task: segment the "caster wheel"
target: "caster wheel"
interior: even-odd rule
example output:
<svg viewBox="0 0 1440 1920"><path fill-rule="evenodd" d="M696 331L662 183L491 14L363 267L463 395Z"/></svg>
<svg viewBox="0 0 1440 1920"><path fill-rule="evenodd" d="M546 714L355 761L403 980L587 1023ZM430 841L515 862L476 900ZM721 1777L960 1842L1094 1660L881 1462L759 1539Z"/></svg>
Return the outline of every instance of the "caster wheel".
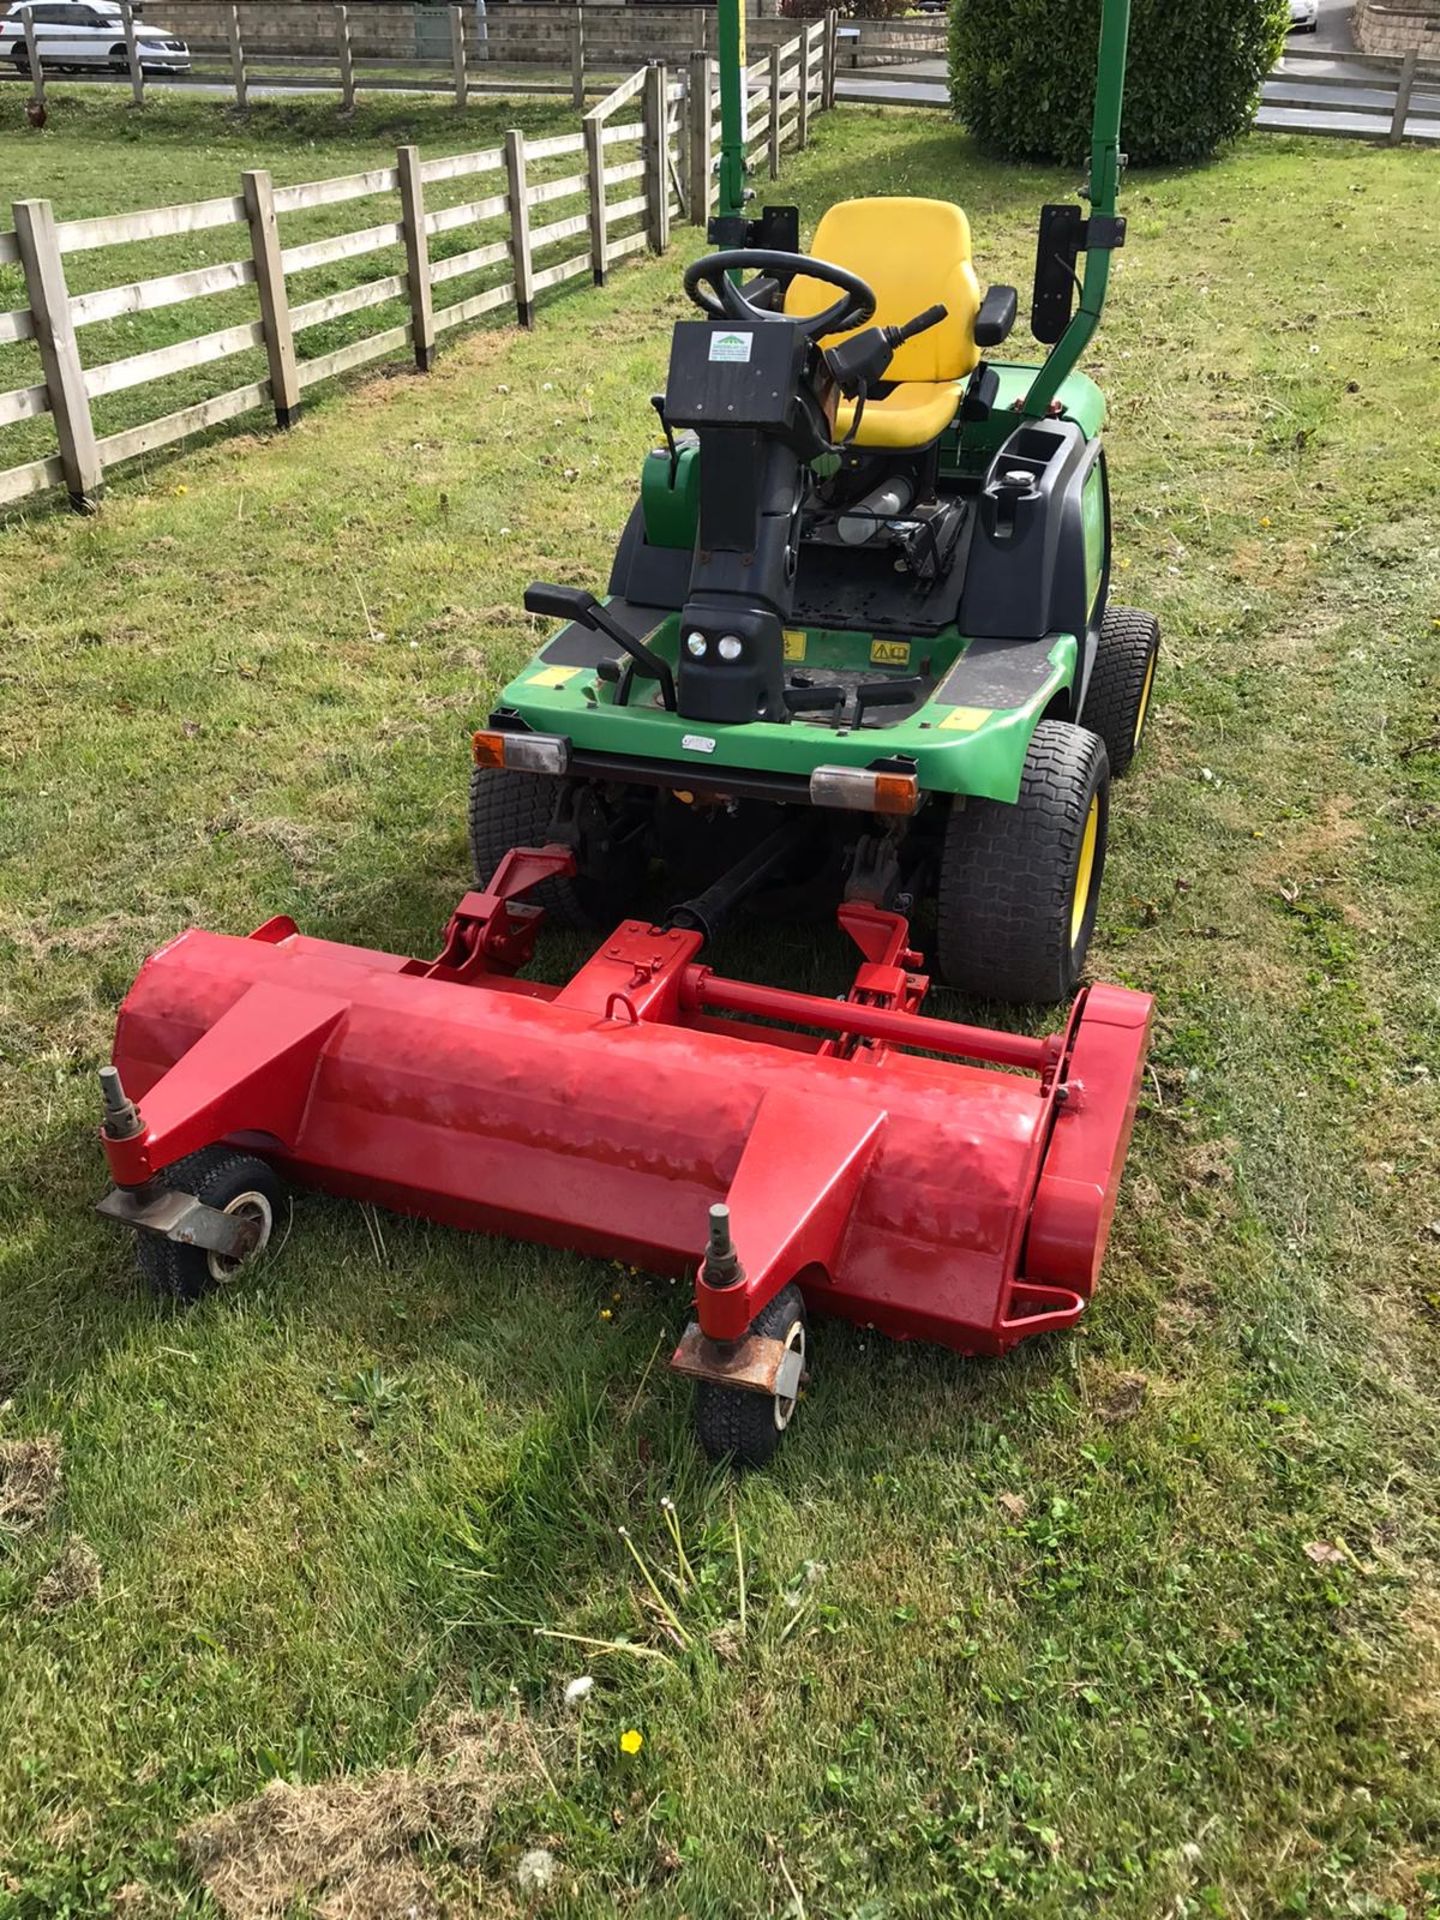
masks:
<svg viewBox="0 0 1440 1920"><path fill-rule="evenodd" d="M254 1156L219 1147L202 1150L175 1163L163 1176L166 1184L228 1214L244 1215L258 1222L260 1235L256 1248L242 1260L144 1233L140 1234L136 1258L147 1285L158 1297L190 1303L213 1291L269 1244L283 1195L282 1183L268 1164Z"/></svg>
<svg viewBox="0 0 1440 1920"><path fill-rule="evenodd" d="M769 1396L703 1381L697 1385L694 1414L697 1437L708 1456L715 1461L730 1460L739 1467L759 1467L770 1463L794 1416L799 1397ZM808 1357L808 1319L801 1291L793 1284L784 1288L753 1320L750 1331L780 1341L801 1356L802 1366Z"/></svg>

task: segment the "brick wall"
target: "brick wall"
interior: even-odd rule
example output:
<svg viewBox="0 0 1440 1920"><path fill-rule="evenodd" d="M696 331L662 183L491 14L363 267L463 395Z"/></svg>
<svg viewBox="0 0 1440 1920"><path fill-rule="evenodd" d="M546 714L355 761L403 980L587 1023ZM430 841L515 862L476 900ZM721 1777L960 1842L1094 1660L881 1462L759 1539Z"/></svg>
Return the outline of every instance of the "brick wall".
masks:
<svg viewBox="0 0 1440 1920"><path fill-rule="evenodd" d="M1404 5L1379 4L1377 0L1357 0L1354 21L1355 38L1360 49L1364 53L1394 55L1417 49L1426 58L1440 61L1440 0L1410 0Z"/></svg>

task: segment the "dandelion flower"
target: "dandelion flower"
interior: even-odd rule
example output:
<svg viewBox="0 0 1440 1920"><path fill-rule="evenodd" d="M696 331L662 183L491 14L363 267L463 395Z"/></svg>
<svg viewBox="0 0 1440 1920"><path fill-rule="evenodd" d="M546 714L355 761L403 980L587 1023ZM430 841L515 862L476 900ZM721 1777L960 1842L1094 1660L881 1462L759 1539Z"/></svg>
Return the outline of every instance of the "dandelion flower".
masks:
<svg viewBox="0 0 1440 1920"><path fill-rule="evenodd" d="M587 1674L577 1677L568 1683L564 1691L564 1703L567 1708L577 1708L584 1702L593 1689L595 1683L593 1677Z"/></svg>
<svg viewBox="0 0 1440 1920"><path fill-rule="evenodd" d="M637 1729L631 1728L620 1734L619 1745L622 1752L631 1757L637 1756L644 1744L644 1735Z"/></svg>

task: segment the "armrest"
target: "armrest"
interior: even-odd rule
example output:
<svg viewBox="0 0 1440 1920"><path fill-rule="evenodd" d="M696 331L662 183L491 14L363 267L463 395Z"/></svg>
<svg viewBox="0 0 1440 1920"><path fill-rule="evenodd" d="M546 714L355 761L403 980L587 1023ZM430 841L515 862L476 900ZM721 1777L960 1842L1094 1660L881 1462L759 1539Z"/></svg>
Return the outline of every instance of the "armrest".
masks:
<svg viewBox="0 0 1440 1920"><path fill-rule="evenodd" d="M974 322L974 339L980 347L998 346L1007 338L1015 323L1018 302L1016 288L1001 285L990 288L984 297Z"/></svg>

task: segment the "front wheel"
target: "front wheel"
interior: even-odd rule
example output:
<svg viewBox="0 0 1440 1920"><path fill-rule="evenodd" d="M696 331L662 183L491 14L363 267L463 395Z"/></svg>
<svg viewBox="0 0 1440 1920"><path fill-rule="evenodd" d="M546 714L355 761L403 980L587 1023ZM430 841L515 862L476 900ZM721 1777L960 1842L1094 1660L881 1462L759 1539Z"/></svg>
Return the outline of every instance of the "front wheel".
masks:
<svg viewBox="0 0 1440 1920"><path fill-rule="evenodd" d="M1151 705L1160 644L1159 624L1153 615L1133 608L1111 606L1104 615L1080 722L1104 740L1112 778L1125 774L1140 746Z"/></svg>
<svg viewBox="0 0 1440 1920"><path fill-rule="evenodd" d="M770 1463L793 1419L799 1396L765 1395L703 1380L697 1384L694 1415L697 1438L711 1461L729 1460L739 1467L760 1467ZM808 1318L801 1290L790 1283L753 1319L749 1331L767 1338L777 1339L801 1357L802 1373L808 1358Z"/></svg>
<svg viewBox="0 0 1440 1920"><path fill-rule="evenodd" d="M483 888L512 847L542 847L556 837L556 821L564 802L568 807L567 838L578 843L576 875L549 878L531 891L530 900L543 907L554 923L571 929L608 931L633 908L649 866L649 848L644 826L588 788L566 795L563 781L550 775L477 767L472 774L469 808L470 851L477 884Z"/></svg>
<svg viewBox="0 0 1440 1920"><path fill-rule="evenodd" d="M1088 729L1061 721L1043 721L1034 730L1015 803L972 798L952 806L942 844L937 905L937 958L944 983L974 995L1018 1005L1068 1001L1078 985L1095 922L1107 843L1110 775L1104 743Z"/></svg>

